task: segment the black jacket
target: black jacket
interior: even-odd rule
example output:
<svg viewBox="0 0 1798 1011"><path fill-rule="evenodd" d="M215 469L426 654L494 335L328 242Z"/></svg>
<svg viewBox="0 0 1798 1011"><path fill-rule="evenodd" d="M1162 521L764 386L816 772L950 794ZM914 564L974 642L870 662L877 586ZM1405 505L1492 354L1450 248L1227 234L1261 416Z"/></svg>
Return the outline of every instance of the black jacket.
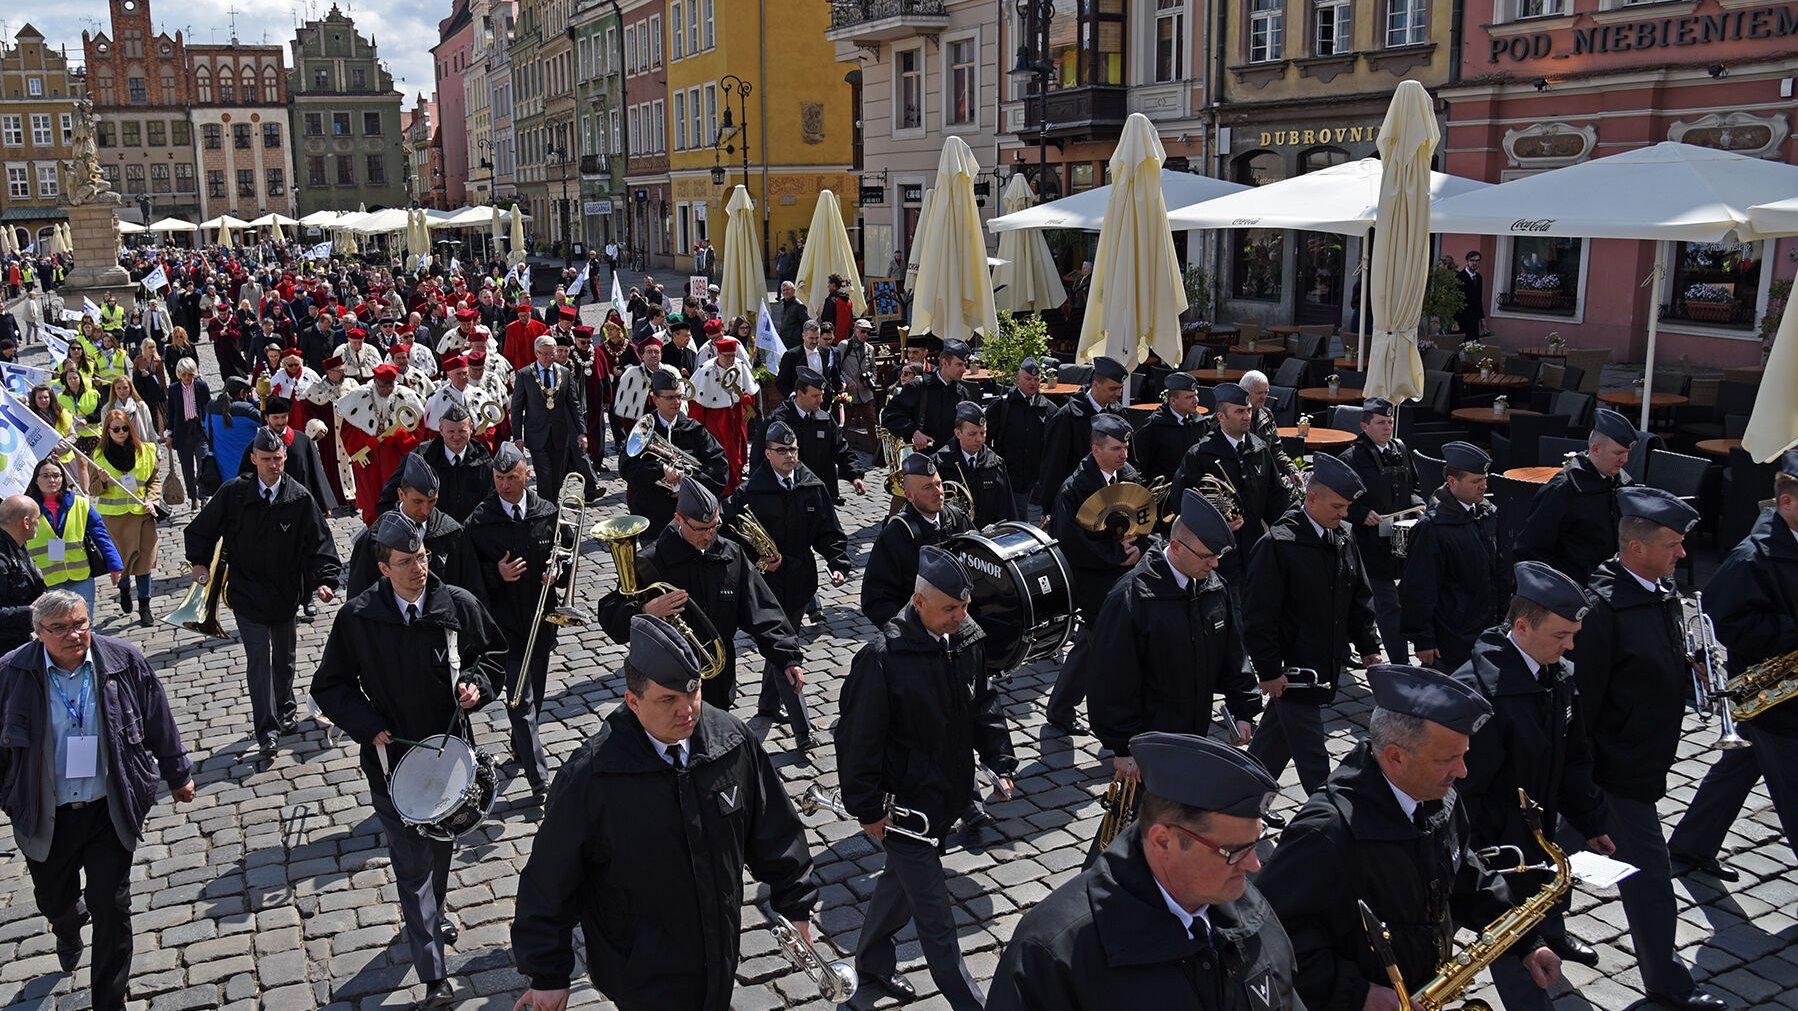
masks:
<svg viewBox="0 0 1798 1011"><path fill-rule="evenodd" d="M800 463L816 475L835 501L841 497L839 481L852 481L862 476L863 471L848 443L842 429L828 412L801 413L790 396L770 413L767 420L769 425L777 421L784 422L793 430L798 441ZM758 426L751 443L749 458L752 467L758 465L764 458L766 426Z"/></svg>
<svg viewBox="0 0 1798 1011"><path fill-rule="evenodd" d="M1125 545L1107 534L1085 530L1077 521L1078 511L1090 496L1106 486L1103 474L1090 452L1065 480L1053 503L1050 531L1060 545L1074 581L1074 601L1083 618L1093 619L1111 587L1129 571ZM1143 484L1142 476L1127 463L1116 474L1117 482ZM1137 544L1146 551L1150 545L1148 538L1138 538Z"/></svg>
<svg viewBox="0 0 1798 1011"><path fill-rule="evenodd" d="M429 555L429 573L445 583L479 594L484 589L480 573L467 544L463 526L440 510L434 509L426 519L422 541ZM351 599L381 580L371 527L358 532L353 540L345 577L345 595Z"/></svg>
<svg viewBox="0 0 1798 1011"><path fill-rule="evenodd" d="M1390 986L1386 972L1373 953L1356 902L1363 899L1388 928L1397 966L1413 987L1432 977L1451 951L1456 925L1479 930L1513 906L1510 888L1479 861L1470 844L1467 817L1452 789L1446 798L1419 806L1426 819L1422 829L1406 816L1366 741L1358 744L1293 818L1255 882L1289 932L1298 961L1298 992L1310 1011L1360 1011L1371 985ZM1505 957L1522 956L1540 945L1532 936L1515 945Z"/></svg>
<svg viewBox="0 0 1798 1011"><path fill-rule="evenodd" d="M1633 483L1627 472L1620 471L1615 478L1605 478L1592 465L1584 453L1537 491L1526 520L1516 536L1513 554L1516 560L1536 560L1550 565L1584 586L1600 563L1617 553L1620 513L1616 491Z"/></svg>
<svg viewBox="0 0 1798 1011"><path fill-rule="evenodd" d="M620 453L620 471L627 484L628 510L651 520L650 532L656 531L674 518L676 495L658 484L663 475L664 460L648 452L644 452L634 457ZM683 475L683 479L696 479L715 495L720 494L726 481L727 462L723 449L714 436L697 421L684 415L677 415L671 429L664 427L658 415L654 427L677 448L686 451L699 461L701 469L697 474Z"/></svg>
<svg viewBox="0 0 1798 1011"><path fill-rule="evenodd" d="M820 583L814 551L830 571L850 572L854 569L847 555L847 539L825 485L801 462L793 472L794 489L784 488L773 469L764 462L754 467L723 508L726 526L733 528L746 510L762 524L778 548L782 564L762 576L774 594L792 629L797 629L799 620ZM744 552L754 559L745 541Z"/></svg>
<svg viewBox="0 0 1798 1011"><path fill-rule="evenodd" d="M783 344L790 348L799 345L802 341L805 323L810 319L807 305L796 297L792 299L779 299L770 310L775 328L781 339ZM836 334L839 341L847 339L848 335Z"/></svg>
<svg viewBox="0 0 1798 1011"><path fill-rule="evenodd" d="M322 713L361 745L360 763L374 794L387 796L388 771L382 768L380 749L371 742L381 731L388 731L397 741L386 747L388 770L396 766L409 748L397 740L422 741L437 734L454 733L473 745L472 729L455 699L453 687L467 682L479 690L481 706L495 698L506 639L487 611L470 591L440 582L434 572L428 579L419 620L406 625L389 580L384 576L346 602L333 624L310 690ZM456 655L453 665L447 653L449 631L456 633Z"/></svg>
<svg viewBox="0 0 1798 1011"><path fill-rule="evenodd" d="M1167 907L1144 856L1139 826L1132 825L1089 867L1024 914L1004 952L988 994L987 1011L1107 1011L1118 1008L1191 1008L1203 1011L1303 1011L1295 989L1297 970L1291 942L1269 905L1252 884L1238 900L1207 907L1213 940L1192 939Z"/></svg>
<svg viewBox="0 0 1798 1011"><path fill-rule="evenodd" d="M457 465L451 467L448 454L440 438L434 438L415 448L412 452L421 456L437 475L440 487L436 510L460 522L464 522L493 489L491 456L486 447L477 441L471 440L465 448ZM389 477L380 494L377 508L381 511L390 511L398 507L398 491L404 470L403 461Z"/></svg>
<svg viewBox="0 0 1798 1011"><path fill-rule="evenodd" d="M1765 510L1749 535L1727 554L1705 588L1705 608L1715 622L1718 640L1728 649L1730 675L1740 675L1758 662L1798 650L1798 540L1775 510ZM1790 736L1798 736L1798 707L1780 703L1755 719L1757 724Z"/></svg>
<svg viewBox="0 0 1798 1011"><path fill-rule="evenodd" d="M806 351L801 342L794 342L780 358L775 383L782 396L791 398L796 389L797 369L806 364ZM843 388L840 363L836 349L821 344L818 351L822 368L820 374L828 391L835 391Z"/></svg>
<svg viewBox="0 0 1798 1011"><path fill-rule="evenodd" d="M1091 422L1098 412L1091 401L1089 389L1085 389L1069 398L1049 415L1044 424L1040 468L1034 501L1047 512L1053 508L1057 496L1067 479L1091 452ZM1118 413L1118 406L1113 404L1106 413Z"/></svg>
<svg viewBox="0 0 1798 1011"><path fill-rule="evenodd" d="M559 769L526 866L519 876L511 941L517 968L537 990L568 988L575 971L572 929L580 924L587 944L587 964L596 988L622 1006L727 1011L739 957L744 868L771 888L770 906L795 921L809 918L818 899L804 827L765 753L743 723L726 712L704 705L691 739L688 769L678 771L652 749L643 726L626 705L618 705L602 722L600 730Z"/></svg>
<svg viewBox="0 0 1798 1011"><path fill-rule="evenodd" d="M970 518L971 525L982 529L1001 521L1019 519L1006 462L989 447L983 446L970 467L957 439L952 437L949 444L935 453L934 457L943 481L955 481L967 488L973 501L973 514Z"/></svg>
<svg viewBox="0 0 1798 1011"><path fill-rule="evenodd" d="M1365 520L1370 512L1386 516L1424 503L1418 488L1418 478L1406 446L1395 436L1382 451L1365 433L1361 433L1340 457L1355 470L1367 489L1350 503L1347 520L1354 532L1364 565L1370 578L1394 580L1405 572L1405 561L1392 555L1390 537L1379 537L1379 527L1366 525Z"/></svg>
<svg viewBox="0 0 1798 1011"><path fill-rule="evenodd" d="M876 628L882 627L900 613L913 595L918 568L919 549L926 545L939 545L950 536L969 530L968 520L958 509L945 505L935 525L927 523L908 502L899 512L888 519L875 539L862 580L861 611Z"/></svg>
<svg viewBox="0 0 1798 1011"><path fill-rule="evenodd" d="M1322 540L1301 505L1287 512L1252 552L1241 600L1245 645L1259 681L1277 679L1288 668L1315 668L1322 689L1288 689L1282 696L1283 701L1327 704L1333 699L1338 677L1349 664L1351 643L1362 656L1377 652L1379 646L1371 594L1353 539L1340 527Z"/></svg>
<svg viewBox="0 0 1798 1011"><path fill-rule="evenodd" d="M1045 449L1045 429L1048 418L1055 408L1048 398L1040 394L1027 398L1014 386L988 413L988 446L1005 460L1014 492L1028 495L1039 501L1035 495Z"/></svg>
<svg viewBox="0 0 1798 1011"><path fill-rule="evenodd" d="M1399 586L1403 633L1417 650L1441 650L1438 668L1451 673L1469 658L1476 637L1499 620L1511 597L1512 572L1499 557L1496 508L1482 500L1469 511L1444 488L1438 489L1429 509L1410 530L1404 576Z"/></svg>
<svg viewBox="0 0 1798 1011"><path fill-rule="evenodd" d="M932 440L933 448L948 445L953 436L956 406L963 401L980 402L979 394L972 385L962 380L947 384L938 373L933 372L906 384L890 397L881 416L880 424L903 442L910 443L914 432L921 430Z"/></svg>
<svg viewBox="0 0 1798 1011"><path fill-rule="evenodd" d="M326 477L319 453L312 439L296 432L288 445L283 471L312 495L322 511L327 513L340 505ZM236 474L253 476L255 471L250 447L246 446L240 457Z"/></svg>
<svg viewBox="0 0 1798 1011"><path fill-rule="evenodd" d="M30 607L45 590L46 586L27 549L10 535L0 533L0 650L8 652L32 640L34 634Z"/></svg>
<svg viewBox="0 0 1798 1011"><path fill-rule="evenodd" d="M510 653L521 657L542 596L542 581L557 533L558 507L527 487L524 502L526 513L523 522L514 519L496 492L490 492L464 524L467 559L479 578L474 591L508 638L507 646ZM525 571L516 581L506 582L498 572L498 563L509 554L528 563ZM557 625L544 622L538 632L538 641L554 644Z"/></svg>
<svg viewBox="0 0 1798 1011"><path fill-rule="evenodd" d="M1173 479L1169 502L1181 502L1185 488L1197 488L1205 474L1216 476L1235 489L1235 500L1245 522L1234 532L1238 551L1224 555L1219 572L1231 585L1242 585L1251 550L1287 511L1291 503L1288 488L1280 476L1279 464L1268 444L1252 432L1246 433L1234 449L1228 439L1214 424L1206 435L1188 451Z"/></svg>
<svg viewBox="0 0 1798 1011"><path fill-rule="evenodd" d="M1682 608L1678 595L1664 586L1654 592L1645 589L1615 556L1597 567L1585 591L1591 607L1576 637L1572 655L1586 723L1595 758L1594 780L1605 790L1635 801L1654 802L1666 794L1667 775L1675 760L1692 679L1684 649Z"/></svg>
<svg viewBox="0 0 1798 1011"><path fill-rule="evenodd" d="M321 586L336 587L341 570L330 529L315 499L292 478L284 474L276 488L276 498L272 506L262 498L259 478L253 474L227 480L188 525L184 533L186 558L190 565L210 566L216 544L222 539L229 569L228 604L240 618L264 625L292 621L303 599Z"/></svg>
<svg viewBox="0 0 1798 1011"><path fill-rule="evenodd" d="M1016 769L1008 725L986 669L984 632L971 617L951 636L948 646L925 630L916 611L908 606L857 652L842 690L839 721L834 732L843 804L859 823L873 823L885 816L883 798L891 794L897 806L925 813L938 839L966 809L975 784L975 752L990 769L1007 776Z"/></svg>
<svg viewBox="0 0 1798 1011"><path fill-rule="evenodd" d="M1261 697L1254 677L1244 671L1241 633L1222 580L1213 573L1195 589L1179 587L1163 546L1149 551L1107 594L1091 633L1093 655L1102 659L1106 675L1092 680L1087 701L1095 737L1116 755L1129 755L1128 740L1138 733L1153 731L1207 735L1213 718L1215 696L1221 695L1233 716L1247 720L1261 712Z"/></svg>
<svg viewBox="0 0 1798 1011"><path fill-rule="evenodd" d="M569 365L554 364L554 389L546 389L541 380L538 363L534 361L517 371L510 400L508 419L515 437L521 439L527 447L538 452L559 451L562 447L575 445L579 436L587 432L587 408L584 384Z"/></svg>
<svg viewBox="0 0 1798 1011"><path fill-rule="evenodd" d="M1165 403L1153 411L1133 436L1131 459L1148 480L1164 476L1171 482L1179 470L1188 450L1204 438L1212 427L1204 416L1195 414L1183 423Z"/></svg>

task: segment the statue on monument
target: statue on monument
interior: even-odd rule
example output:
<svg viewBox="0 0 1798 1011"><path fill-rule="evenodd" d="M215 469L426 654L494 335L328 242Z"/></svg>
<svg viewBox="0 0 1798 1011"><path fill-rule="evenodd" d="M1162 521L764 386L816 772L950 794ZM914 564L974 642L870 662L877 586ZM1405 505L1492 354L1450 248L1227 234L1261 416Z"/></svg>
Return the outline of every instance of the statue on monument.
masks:
<svg viewBox="0 0 1798 1011"><path fill-rule="evenodd" d="M97 154L96 121L91 100L84 96L76 100L72 134L73 157L64 162L74 182L69 191L68 202L74 206L93 204L120 205L124 196L112 190L101 169Z"/></svg>

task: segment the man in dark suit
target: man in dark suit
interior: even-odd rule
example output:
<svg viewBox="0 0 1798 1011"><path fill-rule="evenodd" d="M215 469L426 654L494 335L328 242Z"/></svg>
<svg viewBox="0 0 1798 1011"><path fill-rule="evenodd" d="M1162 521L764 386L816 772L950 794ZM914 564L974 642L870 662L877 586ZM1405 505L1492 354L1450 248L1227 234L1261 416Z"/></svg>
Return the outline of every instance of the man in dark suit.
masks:
<svg viewBox="0 0 1798 1011"><path fill-rule="evenodd" d="M535 363L519 371L511 399L510 416L516 441L530 453L539 493L553 500L557 495L565 475L575 466L575 454L586 452L585 406L581 386L568 367L555 361L556 340L547 334L536 337L534 344ZM589 487L589 496L597 490Z"/></svg>
<svg viewBox="0 0 1798 1011"><path fill-rule="evenodd" d="M780 286L780 295L771 312L776 331L785 345L794 346L802 339L803 329L811 320L805 304L796 298L796 287L792 282L783 280Z"/></svg>
<svg viewBox="0 0 1798 1011"><path fill-rule="evenodd" d="M841 389L842 381L836 351L821 344L821 327L815 320L805 322L802 327L800 344L787 350L780 359L776 383L783 396L791 396L796 388L795 381L797 370L804 367L823 377L829 390Z"/></svg>
<svg viewBox="0 0 1798 1011"><path fill-rule="evenodd" d="M1467 341L1479 340L1482 322L1485 318L1484 308L1485 302L1484 279L1479 270L1483 255L1476 249L1466 254L1463 268L1457 272L1457 278L1461 286L1464 297L1464 306L1457 315L1457 323Z"/></svg>

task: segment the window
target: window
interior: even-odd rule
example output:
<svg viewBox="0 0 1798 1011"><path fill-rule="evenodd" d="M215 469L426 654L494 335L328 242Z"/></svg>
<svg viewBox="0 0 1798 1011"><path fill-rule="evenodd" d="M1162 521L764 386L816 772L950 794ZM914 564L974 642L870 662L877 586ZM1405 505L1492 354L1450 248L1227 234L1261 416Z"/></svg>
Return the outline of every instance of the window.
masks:
<svg viewBox="0 0 1798 1011"><path fill-rule="evenodd" d="M323 134L323 124L322 113L310 112L302 114L302 125L303 133L307 136L319 136Z"/></svg>
<svg viewBox="0 0 1798 1011"><path fill-rule="evenodd" d="M112 164L101 165L102 175L110 186L117 192L121 187L119 180L119 166Z"/></svg>
<svg viewBox="0 0 1798 1011"><path fill-rule="evenodd" d="M172 103L176 90L176 81L175 72L172 67L164 66L159 73L160 93L159 97Z"/></svg>
<svg viewBox="0 0 1798 1011"><path fill-rule="evenodd" d="M716 144L719 137L717 89L715 84L707 84L704 88L706 136L712 138L712 142Z"/></svg>
<svg viewBox="0 0 1798 1011"><path fill-rule="evenodd" d="M222 126L218 124L202 124L202 145L205 150L220 150L222 143Z"/></svg>
<svg viewBox="0 0 1798 1011"><path fill-rule="evenodd" d="M689 130L689 138L695 147L704 145L709 146L712 142L703 131L701 103L701 93L699 88L695 87L688 90Z"/></svg>
<svg viewBox="0 0 1798 1011"><path fill-rule="evenodd" d="M687 27L689 52L696 53L700 50L699 13L697 0L691 0L688 4L688 18ZM678 33L680 29L680 25L677 19L674 23L674 30Z"/></svg>
<svg viewBox="0 0 1798 1011"><path fill-rule="evenodd" d="M1184 57L1188 42L1184 29L1185 0L1156 0L1155 41L1155 83L1166 83L1183 79Z"/></svg>
<svg viewBox="0 0 1798 1011"><path fill-rule="evenodd" d="M1537 314L1573 316L1577 308L1584 242L1581 238L1529 236L1513 238L1504 286L1509 288L1509 294L1500 296L1500 304L1513 310Z"/></svg>
<svg viewBox="0 0 1798 1011"><path fill-rule="evenodd" d="M1421 45L1427 41L1427 17L1428 5L1427 0L1387 0L1386 46L1390 48L1411 45Z"/></svg>
<svg viewBox="0 0 1798 1011"><path fill-rule="evenodd" d="M647 140L652 150L658 154L667 151L667 136L666 109L663 101L659 99L651 103L651 118L650 135Z"/></svg>
<svg viewBox="0 0 1798 1011"><path fill-rule="evenodd" d="M976 38L967 38L949 42L944 51L946 71L944 77L947 90L945 97L945 112L949 126L976 125L978 118L978 59Z"/></svg>
<svg viewBox="0 0 1798 1011"><path fill-rule="evenodd" d="M383 136L383 128L381 112L363 112L363 135L368 136Z"/></svg>
<svg viewBox="0 0 1798 1011"><path fill-rule="evenodd" d="M377 185L385 184L386 180L385 164L383 155L377 153L367 155L366 162L367 183Z"/></svg>
<svg viewBox="0 0 1798 1011"><path fill-rule="evenodd" d="M246 73L245 78L242 83L242 100L244 104L249 105L259 104L261 100L259 86L252 73Z"/></svg>
<svg viewBox="0 0 1798 1011"><path fill-rule="evenodd" d="M141 123L137 121L127 121L122 124L122 142L124 146L133 147L141 146Z"/></svg>
<svg viewBox="0 0 1798 1011"><path fill-rule="evenodd" d="M630 74L636 74L638 64L638 35L637 26L626 26L624 33L625 45L625 73Z"/></svg>
<svg viewBox="0 0 1798 1011"><path fill-rule="evenodd" d="M707 50L713 49L715 45L714 0L696 0L701 6L701 23L703 48Z"/></svg>
<svg viewBox="0 0 1798 1011"><path fill-rule="evenodd" d="M141 164L130 164L125 166L126 189L128 193L137 194L145 192L145 166Z"/></svg>
<svg viewBox="0 0 1798 1011"><path fill-rule="evenodd" d="M678 28L683 22L683 3L677 0L671 7L671 21L677 28L671 39L670 58L674 60L681 60L685 54L685 43L684 34Z"/></svg>
<svg viewBox="0 0 1798 1011"><path fill-rule="evenodd" d="M349 112L332 112L332 135L342 137L347 137L351 135L350 116Z"/></svg>
<svg viewBox="0 0 1798 1011"><path fill-rule="evenodd" d="M153 192L165 194L171 192L170 167L167 163L150 165L150 174L151 188Z"/></svg>
<svg viewBox="0 0 1798 1011"><path fill-rule="evenodd" d="M325 159L321 156L311 156L306 159L307 181L307 186L321 187L326 185L326 178Z"/></svg>
<svg viewBox="0 0 1798 1011"><path fill-rule="evenodd" d="M255 169L240 169L236 171L237 179L237 196L247 198L256 198Z"/></svg>
<svg viewBox="0 0 1798 1011"><path fill-rule="evenodd" d="M23 120L20 114L7 114L0 117L0 137L6 147L22 147L24 143L23 138Z"/></svg>
<svg viewBox="0 0 1798 1011"><path fill-rule="evenodd" d="M648 64L652 68L661 67L663 60L663 39L662 20L659 15L650 18L649 48L647 55Z"/></svg>
<svg viewBox="0 0 1798 1011"><path fill-rule="evenodd" d="M1567 12L1567 0L1516 0L1517 18L1522 19L1537 17L1557 16Z"/></svg>
<svg viewBox="0 0 1798 1011"><path fill-rule="evenodd" d="M219 102L225 104L234 104L236 100L235 78L229 68L222 68L219 73L217 84Z"/></svg>
<svg viewBox="0 0 1798 1011"><path fill-rule="evenodd" d="M60 179L58 166L53 163L48 165L38 164L37 169L38 197L54 197L60 194Z"/></svg>
<svg viewBox="0 0 1798 1011"><path fill-rule="evenodd" d="M640 155L643 150L641 138L639 119L639 110L636 105L629 108L627 117L630 146L630 151L635 155Z"/></svg>
<svg viewBox="0 0 1798 1011"><path fill-rule="evenodd" d="M1314 55L1319 56L1343 55L1352 52L1352 16L1350 0L1315 0L1316 37Z"/></svg>
<svg viewBox="0 0 1798 1011"><path fill-rule="evenodd" d="M339 156L336 160L336 184L342 186L354 186L353 164L349 156Z"/></svg>
<svg viewBox="0 0 1798 1011"><path fill-rule="evenodd" d="M674 151L681 151L687 148L687 132L685 116L686 102L686 94L678 91L673 94L673 103L675 128L673 142Z"/></svg>
<svg viewBox="0 0 1798 1011"><path fill-rule="evenodd" d="M114 124L107 121L100 121L96 126L96 142L98 147L105 148L116 146L116 133Z"/></svg>
<svg viewBox="0 0 1798 1011"><path fill-rule="evenodd" d="M51 115L46 113L32 113L30 117L30 121L33 145L37 147L54 147L53 121Z"/></svg>
<svg viewBox="0 0 1798 1011"><path fill-rule="evenodd" d="M1668 316L1708 325L1748 331L1753 327L1761 287L1762 257L1757 244L1674 243L1672 249L1672 286Z"/></svg>
<svg viewBox="0 0 1798 1011"><path fill-rule="evenodd" d="M280 124L276 122L265 122L263 126L263 147L269 149L277 149L282 147L282 134Z"/></svg>
<svg viewBox="0 0 1798 1011"><path fill-rule="evenodd" d="M174 145L181 147L188 147L191 143L191 124L185 119L171 121L171 138Z"/></svg>
<svg viewBox="0 0 1798 1011"><path fill-rule="evenodd" d="M31 194L31 186L29 172L25 166L8 165L6 168L8 196L16 198L29 198Z"/></svg>
<svg viewBox="0 0 1798 1011"><path fill-rule="evenodd" d="M32 77L27 79L27 94L33 97L37 97L43 95L43 83L41 78Z"/></svg>
<svg viewBox="0 0 1798 1011"><path fill-rule="evenodd" d="M147 82L145 78L135 76L128 78L128 87L129 101L133 104L147 104Z"/></svg>
<svg viewBox="0 0 1798 1011"><path fill-rule="evenodd" d="M1230 231L1233 297L1279 302L1282 298L1285 231L1280 229L1248 229ZM1262 150L1240 156L1235 163L1235 181L1249 185L1261 185L1285 178L1285 162L1278 152Z"/></svg>
<svg viewBox="0 0 1798 1011"><path fill-rule="evenodd" d="M197 191L195 176L195 166L190 163L176 163L175 168L176 193L191 194Z"/></svg>
<svg viewBox="0 0 1798 1011"><path fill-rule="evenodd" d="M167 142L166 133L166 121L157 120L146 123L147 141L149 146L158 147L166 146Z"/></svg>
<svg viewBox="0 0 1798 1011"><path fill-rule="evenodd" d="M241 150L249 150L252 146L251 125L247 123L232 123L234 149Z"/></svg>
<svg viewBox="0 0 1798 1011"><path fill-rule="evenodd" d="M223 198L225 194L225 185L224 172L220 170L208 170L206 174L207 184L207 197L212 198Z"/></svg>
<svg viewBox="0 0 1798 1011"><path fill-rule="evenodd" d="M615 151L620 148L620 129L619 110L613 107L609 112L609 126L610 144L608 149Z"/></svg>
<svg viewBox="0 0 1798 1011"><path fill-rule="evenodd" d="M896 52L897 70L894 100L894 129L920 129L922 125L922 95L923 79L920 48Z"/></svg>
<svg viewBox="0 0 1798 1011"><path fill-rule="evenodd" d="M195 72L195 84L198 101L204 104L210 104L212 100L212 91L211 78L205 67L201 67Z"/></svg>
<svg viewBox="0 0 1798 1011"><path fill-rule="evenodd" d="M1284 17L1283 0L1248 0L1250 6L1249 29L1249 62L1267 62L1281 59L1283 51Z"/></svg>
<svg viewBox="0 0 1798 1011"><path fill-rule="evenodd" d="M314 70L313 79L313 89L316 91L324 91L329 89L329 74L327 68L318 68Z"/></svg>
<svg viewBox="0 0 1798 1011"><path fill-rule="evenodd" d="M367 89L367 72L365 68L352 68L350 72L350 82L351 90L361 91Z"/></svg>

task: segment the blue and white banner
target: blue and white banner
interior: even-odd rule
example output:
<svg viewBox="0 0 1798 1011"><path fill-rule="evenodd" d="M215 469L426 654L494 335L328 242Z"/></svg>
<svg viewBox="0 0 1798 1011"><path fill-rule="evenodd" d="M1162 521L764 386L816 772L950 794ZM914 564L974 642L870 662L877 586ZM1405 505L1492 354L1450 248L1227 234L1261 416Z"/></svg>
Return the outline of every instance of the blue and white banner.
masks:
<svg viewBox="0 0 1798 1011"><path fill-rule="evenodd" d="M32 386L49 383L49 373L44 369L12 362L0 362L0 382L6 390L25 401Z"/></svg>
<svg viewBox="0 0 1798 1011"><path fill-rule="evenodd" d="M530 268L526 262L521 261L509 270L504 279L505 282L516 282L523 287L528 296L530 289Z"/></svg>
<svg viewBox="0 0 1798 1011"><path fill-rule="evenodd" d="M100 309L89 297L83 296L83 314L90 319L96 324L102 324L103 320L102 314Z"/></svg>
<svg viewBox="0 0 1798 1011"><path fill-rule="evenodd" d="M332 254L332 242L326 241L317 244L310 248L305 255L308 259L319 260L325 260L330 258Z"/></svg>
<svg viewBox="0 0 1798 1011"><path fill-rule="evenodd" d="M53 452L64 439L57 431L29 409L23 400L8 392L0 392L0 495L9 496L23 493L38 462Z"/></svg>
<svg viewBox="0 0 1798 1011"><path fill-rule="evenodd" d="M46 348L50 353L54 366L59 366L68 357L69 344L77 338L75 332L46 323L40 325L40 331L43 336Z"/></svg>
<svg viewBox="0 0 1798 1011"><path fill-rule="evenodd" d="M783 343L774 326L766 301L761 301L759 305L755 339L756 347L766 353L765 361L777 365L786 350Z"/></svg>
<svg viewBox="0 0 1798 1011"><path fill-rule="evenodd" d="M164 268L160 263L151 273L145 276L141 282L142 286L150 292L154 292L168 285L168 279Z"/></svg>

